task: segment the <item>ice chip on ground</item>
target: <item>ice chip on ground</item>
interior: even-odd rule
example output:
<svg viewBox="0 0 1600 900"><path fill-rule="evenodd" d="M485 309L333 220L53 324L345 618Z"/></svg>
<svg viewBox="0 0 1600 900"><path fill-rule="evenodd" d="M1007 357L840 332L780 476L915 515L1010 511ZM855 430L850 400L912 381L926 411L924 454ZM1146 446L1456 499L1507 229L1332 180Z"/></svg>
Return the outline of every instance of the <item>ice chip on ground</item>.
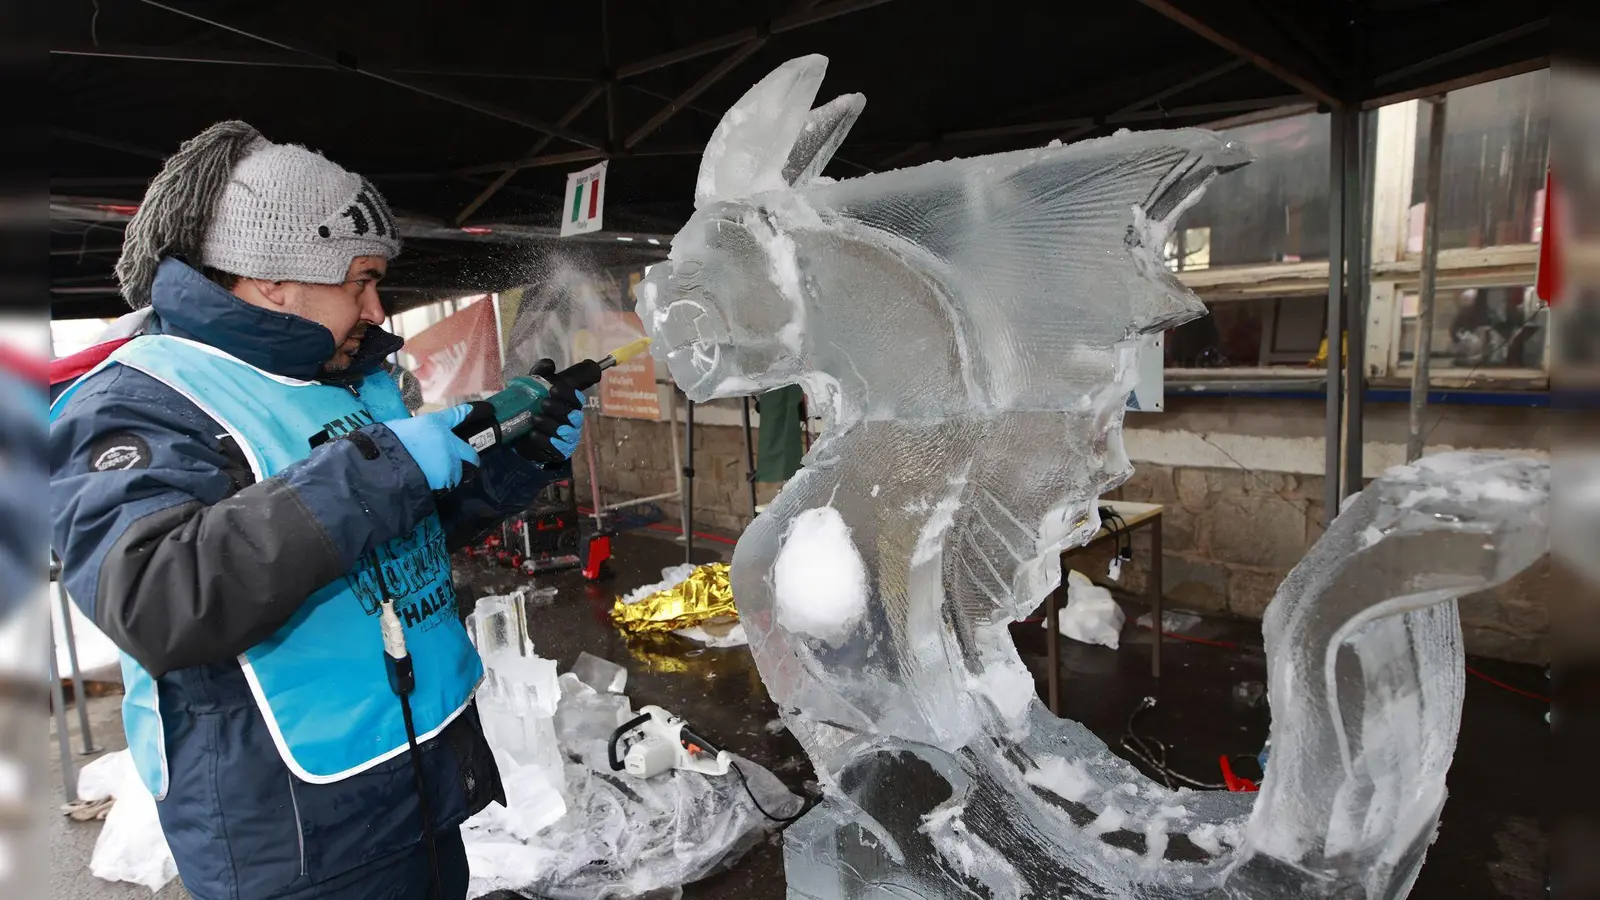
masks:
<svg viewBox="0 0 1600 900"><path fill-rule="evenodd" d="M581 681L598 691L604 693L620 694L626 689L628 670L622 666L608 660L602 659L586 652L580 652L570 672Z"/></svg>
<svg viewBox="0 0 1600 900"><path fill-rule="evenodd" d="M693 640L710 648L731 648L747 646L749 642L743 623L736 623L729 627L723 628L711 623L677 630L674 634Z"/></svg>
<svg viewBox="0 0 1600 900"><path fill-rule="evenodd" d="M639 587L621 597L622 602L626 604L633 604L656 593L668 590L681 584L693 574L697 567L692 564L685 564L663 569L661 581Z"/></svg>
<svg viewBox="0 0 1600 900"><path fill-rule="evenodd" d="M1163 631L1169 634L1175 634L1186 633L1201 624L1203 620L1202 616L1178 611L1164 611L1161 617ZM1135 625L1148 630L1152 625L1152 618L1151 613L1147 612L1136 618Z"/></svg>
<svg viewBox="0 0 1600 900"><path fill-rule="evenodd" d="M1086 542L1099 528L1098 499L1130 475L1120 424L1136 375L1136 341L1205 312L1161 261L1167 234L1213 178L1248 161L1248 153L1203 130L1143 132L838 180L782 185L783 173L819 170L825 159L794 165L823 62L810 56L781 66L730 109L704 157L695 213L636 296L653 351L693 401L799 383L825 425L802 469L740 539L730 576L758 669L823 782L826 799L784 833L789 897L804 900L1033 896L1399 898L1410 888L1436 824L1459 717L1463 664L1454 597L1501 583L1544 553L1549 472L1543 462L1478 456L1438 458L1384 475L1353 499L1276 595L1265 621L1270 699L1293 702L1274 711L1272 772L1259 795L1171 791L1146 779L1082 726L1044 711L1006 629L1059 585L1059 551ZM1199 859L1171 834L1195 834L1219 851ZM1051 759L1066 760L1089 782L1058 780ZM1042 778L1079 794L1078 801L1036 783Z"/></svg>

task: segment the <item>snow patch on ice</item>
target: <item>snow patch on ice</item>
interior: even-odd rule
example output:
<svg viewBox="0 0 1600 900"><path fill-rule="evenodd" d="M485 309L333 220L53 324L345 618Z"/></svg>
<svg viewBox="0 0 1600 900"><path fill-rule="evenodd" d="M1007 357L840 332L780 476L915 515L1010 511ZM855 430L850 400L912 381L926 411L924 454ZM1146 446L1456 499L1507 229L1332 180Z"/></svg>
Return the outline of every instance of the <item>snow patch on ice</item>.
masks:
<svg viewBox="0 0 1600 900"><path fill-rule="evenodd" d="M1045 789L1069 801L1082 802L1096 787L1095 781L1077 760L1069 760L1059 757L1050 757L1043 760L1038 767L1025 773L1024 778L1029 785Z"/></svg>
<svg viewBox="0 0 1600 900"><path fill-rule="evenodd" d="M1004 857L968 831L961 817L965 810L965 803L952 803L923 816L921 825L918 830L926 834L944 859L963 874L980 881L989 889L989 895L997 900L1021 900L1024 896L1024 884L1015 868L1005 861Z"/></svg>
<svg viewBox="0 0 1600 900"><path fill-rule="evenodd" d="M1087 828L1088 833L1096 836L1115 831L1120 830L1127 819L1126 812L1113 803L1108 802L1096 819Z"/></svg>
<svg viewBox="0 0 1600 900"><path fill-rule="evenodd" d="M819 507L803 511L794 518L774 565L773 574L778 621L786 629L809 635L835 645L845 640L865 614L868 590L865 565L852 541L850 528L833 507Z"/></svg>
<svg viewBox="0 0 1600 900"><path fill-rule="evenodd" d="M1239 845L1241 829L1236 825L1205 823L1188 832L1187 836L1193 844L1212 856L1218 856L1230 849Z"/></svg>
<svg viewBox="0 0 1600 900"><path fill-rule="evenodd" d="M917 566L933 560L942 551L944 534L953 526L956 511L961 508L960 496L965 484L965 478L957 482L952 493L935 504L919 535L913 554L912 565Z"/></svg>

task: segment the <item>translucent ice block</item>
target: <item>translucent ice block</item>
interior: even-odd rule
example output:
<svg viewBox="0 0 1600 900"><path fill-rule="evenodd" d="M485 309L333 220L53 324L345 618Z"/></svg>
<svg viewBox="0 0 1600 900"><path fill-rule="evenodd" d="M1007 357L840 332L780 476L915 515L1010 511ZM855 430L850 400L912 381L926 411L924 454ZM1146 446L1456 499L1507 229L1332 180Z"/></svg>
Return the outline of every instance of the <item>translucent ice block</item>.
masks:
<svg viewBox="0 0 1600 900"><path fill-rule="evenodd" d="M626 688L628 670L620 665L585 652L581 652L575 662L571 672L581 681L600 692L618 694L623 693Z"/></svg>

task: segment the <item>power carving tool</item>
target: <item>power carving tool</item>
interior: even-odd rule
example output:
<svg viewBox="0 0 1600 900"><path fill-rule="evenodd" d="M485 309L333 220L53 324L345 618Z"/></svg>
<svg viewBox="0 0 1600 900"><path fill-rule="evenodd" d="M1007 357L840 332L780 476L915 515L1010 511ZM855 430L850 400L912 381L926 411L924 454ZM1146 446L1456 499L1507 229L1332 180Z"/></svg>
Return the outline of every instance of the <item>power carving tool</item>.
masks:
<svg viewBox="0 0 1600 900"><path fill-rule="evenodd" d="M672 769L698 772L705 775L718 776L727 774L732 763L731 755L688 730L684 720L657 706L644 706L637 717L621 725L613 731L608 742L608 759L612 770L647 779Z"/></svg>
<svg viewBox="0 0 1600 900"><path fill-rule="evenodd" d="M472 408L465 420L453 429L454 433L480 452L498 444L509 444L531 432L534 417L542 412L543 403L558 383L578 392L593 387L605 371L644 352L650 344L650 338L642 338L620 347L599 361L590 359L579 362L560 372L545 376L536 371L511 379L505 388L486 399L471 402Z"/></svg>

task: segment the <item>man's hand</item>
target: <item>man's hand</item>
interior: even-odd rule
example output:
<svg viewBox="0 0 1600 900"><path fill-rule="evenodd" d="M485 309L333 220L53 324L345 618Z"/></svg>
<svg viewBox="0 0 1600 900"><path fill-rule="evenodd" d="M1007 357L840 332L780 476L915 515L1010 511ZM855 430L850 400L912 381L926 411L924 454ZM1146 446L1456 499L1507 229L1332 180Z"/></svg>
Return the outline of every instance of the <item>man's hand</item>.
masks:
<svg viewBox="0 0 1600 900"><path fill-rule="evenodd" d="M463 478L465 465L479 466L479 452L451 431L465 419L471 408L467 403L446 410L382 423L395 435L422 471L430 488L435 491L447 490L458 486Z"/></svg>
<svg viewBox="0 0 1600 900"><path fill-rule="evenodd" d="M533 374L544 378L551 386L551 391L530 424L533 431L512 444L517 453L527 460L548 468L560 465L572 456L580 440L584 418L582 410L585 402L583 393L561 382L556 376L553 360L543 358L532 370Z"/></svg>

